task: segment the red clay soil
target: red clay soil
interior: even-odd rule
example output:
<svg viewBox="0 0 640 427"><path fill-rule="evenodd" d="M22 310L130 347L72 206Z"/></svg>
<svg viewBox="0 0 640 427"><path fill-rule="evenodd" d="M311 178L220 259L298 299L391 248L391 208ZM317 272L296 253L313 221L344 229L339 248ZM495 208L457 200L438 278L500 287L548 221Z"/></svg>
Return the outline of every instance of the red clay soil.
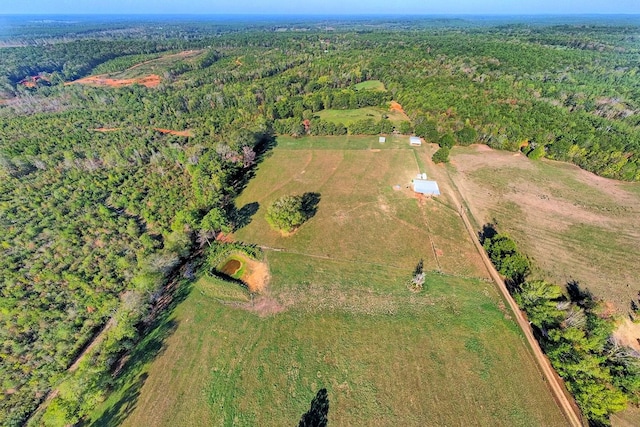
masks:
<svg viewBox="0 0 640 427"><path fill-rule="evenodd" d="M154 128L154 130L158 131L164 134L169 134L179 136L188 137L192 137L194 136L191 130L178 131L169 129L159 128Z"/></svg>
<svg viewBox="0 0 640 427"><path fill-rule="evenodd" d="M126 79L114 79L106 77L106 75L89 76L72 82L65 83L65 85L74 84L83 84L99 86L118 87L123 87L135 84L140 84L146 87L151 88L157 87L160 84L161 80L159 76L155 74L152 74L148 76L138 78Z"/></svg>
<svg viewBox="0 0 640 427"><path fill-rule="evenodd" d="M230 243L235 242L231 233L225 233L221 232L219 233L218 233L215 240L221 242L226 243Z"/></svg>
<svg viewBox="0 0 640 427"><path fill-rule="evenodd" d="M390 104L390 110L395 111L402 112L400 113L406 114L402 107L399 103L395 101L391 101Z"/></svg>

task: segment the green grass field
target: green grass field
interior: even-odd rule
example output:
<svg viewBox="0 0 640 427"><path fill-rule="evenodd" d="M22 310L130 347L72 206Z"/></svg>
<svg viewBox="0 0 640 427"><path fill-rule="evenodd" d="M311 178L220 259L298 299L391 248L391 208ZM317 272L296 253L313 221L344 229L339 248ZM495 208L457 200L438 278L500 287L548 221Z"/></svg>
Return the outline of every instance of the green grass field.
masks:
<svg viewBox="0 0 640 427"><path fill-rule="evenodd" d="M384 91L385 87L384 83L378 80L368 80L370 81L365 81L357 84L353 87L357 90L373 90Z"/></svg>
<svg viewBox="0 0 640 427"><path fill-rule="evenodd" d="M341 123L348 126L355 122L360 120L371 119L377 121L381 120L383 115L386 115L391 122L396 123L410 120L402 113L394 110L392 111L374 107L365 107L365 108L341 110L327 109L315 113L320 119L331 122L337 123Z"/></svg>
<svg viewBox="0 0 640 427"><path fill-rule="evenodd" d="M277 426L296 425L320 387L327 388L330 402L329 425L431 425L560 426L566 423L544 383L521 334L487 276L455 210L442 201L417 199L405 188L418 170L413 149L400 143L396 148L372 151L364 138L357 140L361 148L341 149L348 142L318 138L280 139L277 148L265 159L237 202L238 207L257 202L261 206L248 225L236 233L236 239L265 246L265 257L272 277L266 293L251 300L239 287L203 275L186 298L153 334L148 335L125 370L120 386L92 417L92 425ZM321 197L317 213L294 234L286 238L268 228L264 216L267 205L278 196L316 191ZM423 259L427 275L424 290L415 294L406 286L419 259ZM296 143L322 148L297 148ZM153 362L144 356L159 353Z"/></svg>

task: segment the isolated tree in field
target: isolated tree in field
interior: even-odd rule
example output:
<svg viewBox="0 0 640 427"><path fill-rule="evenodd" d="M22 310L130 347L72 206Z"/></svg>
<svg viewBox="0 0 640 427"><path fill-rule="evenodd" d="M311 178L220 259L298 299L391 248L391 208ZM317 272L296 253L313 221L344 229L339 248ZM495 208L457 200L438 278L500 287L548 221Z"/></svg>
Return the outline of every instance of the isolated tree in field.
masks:
<svg viewBox="0 0 640 427"><path fill-rule="evenodd" d="M280 198L275 201L267 208L266 219L270 226L276 230L286 232L291 232L301 225L306 221L307 217L304 211L303 198L302 196L287 195Z"/></svg>
<svg viewBox="0 0 640 427"><path fill-rule="evenodd" d="M410 282L410 288L415 291L420 291L423 287L425 282L426 276L423 270L423 259L421 259L414 270L413 276Z"/></svg>

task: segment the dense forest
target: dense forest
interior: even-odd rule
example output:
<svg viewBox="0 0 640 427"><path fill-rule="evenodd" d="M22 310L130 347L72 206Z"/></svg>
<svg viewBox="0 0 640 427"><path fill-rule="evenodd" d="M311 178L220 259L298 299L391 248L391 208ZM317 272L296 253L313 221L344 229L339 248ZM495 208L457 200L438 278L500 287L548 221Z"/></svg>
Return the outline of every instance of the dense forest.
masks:
<svg viewBox="0 0 640 427"><path fill-rule="evenodd" d="M232 230L240 222L232 201L277 134L316 135L414 133L448 148L455 144L484 143L496 148L572 162L599 175L629 181L640 181L639 28L626 23L558 25L466 25L460 21L353 22L336 25L299 23L219 24L176 23L163 32L150 23L123 21L111 26L103 23L84 27L24 25L21 33L1 35L0 78L0 337L1 425L21 425L53 387L67 379L42 421L50 426L76 423L107 391L119 359L136 343L140 327L168 280L220 232ZM178 60L164 65L160 86L97 87L64 83L92 74L113 73L184 50L200 50L195 60ZM400 103L411 120L394 126L388 119L360 121L347 125L319 119L316 113L328 109L385 108L394 100ZM104 341L72 376L64 372L108 319L117 319ZM369 79L383 82L383 90L359 90L354 86ZM162 131L188 131L187 137Z"/></svg>

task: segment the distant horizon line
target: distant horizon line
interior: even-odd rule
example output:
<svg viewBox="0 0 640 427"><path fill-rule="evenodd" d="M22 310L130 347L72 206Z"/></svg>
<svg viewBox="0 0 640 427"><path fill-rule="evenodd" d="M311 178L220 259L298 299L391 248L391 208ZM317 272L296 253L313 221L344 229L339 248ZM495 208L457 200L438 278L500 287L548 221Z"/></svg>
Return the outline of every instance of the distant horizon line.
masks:
<svg viewBox="0 0 640 427"><path fill-rule="evenodd" d="M52 13L0 13L0 16L240 16L263 17L273 17L290 16L295 17L314 16L337 17L345 16L348 17L354 17L358 16L369 17L399 16L408 17L489 17L519 17L542 16L550 17L581 16L636 16L640 17L640 12L620 13L580 12L578 13L571 12L557 13L552 12L528 13L413 13L409 12L403 13L390 12L372 13L318 13L314 12L304 13L247 13L231 12L225 13L205 12L183 13L178 12L174 13L169 12L153 13L129 12L131 13L103 13L95 12L91 13L59 12Z"/></svg>

